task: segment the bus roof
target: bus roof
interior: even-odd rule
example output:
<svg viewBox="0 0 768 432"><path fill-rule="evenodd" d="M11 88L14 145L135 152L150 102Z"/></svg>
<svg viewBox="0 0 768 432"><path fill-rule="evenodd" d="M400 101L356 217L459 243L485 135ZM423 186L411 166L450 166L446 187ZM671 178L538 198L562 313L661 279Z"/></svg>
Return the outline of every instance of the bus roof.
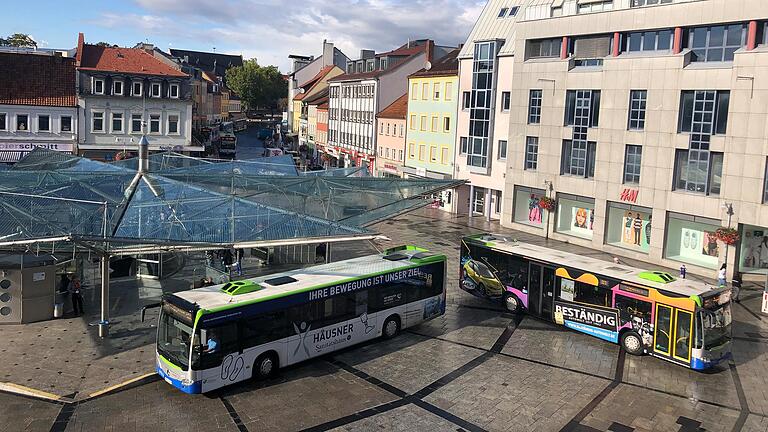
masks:
<svg viewBox="0 0 768 432"><path fill-rule="evenodd" d="M490 248L514 254L539 261L557 263L565 267L569 267L595 274L688 297L706 294L718 288L706 283L688 279L671 278L671 282L663 283L650 280L639 276L647 271L589 257L515 241L504 237L504 235L484 234L463 238L467 242L483 245Z"/></svg>
<svg viewBox="0 0 768 432"><path fill-rule="evenodd" d="M299 269L287 272L263 276L246 280L257 285L258 289L238 295L230 294L221 289L228 284L208 287L175 293L174 296L197 305L201 310L214 311L274 299L341 283L433 263L446 261L446 256L432 253L413 246L403 246L387 250L381 254L371 255L333 263Z"/></svg>

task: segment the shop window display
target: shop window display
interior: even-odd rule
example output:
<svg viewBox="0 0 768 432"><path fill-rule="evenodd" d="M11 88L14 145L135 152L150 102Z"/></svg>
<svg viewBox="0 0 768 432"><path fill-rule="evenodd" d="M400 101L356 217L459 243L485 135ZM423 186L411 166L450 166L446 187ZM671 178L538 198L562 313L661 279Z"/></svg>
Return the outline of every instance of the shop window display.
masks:
<svg viewBox="0 0 768 432"><path fill-rule="evenodd" d="M752 226L743 226L741 235L740 272L768 272L768 229Z"/></svg>
<svg viewBox="0 0 768 432"><path fill-rule="evenodd" d="M542 228L545 217L545 211L541 208L540 201L546 195L544 190L522 187L518 187L515 189L514 204L514 209L513 220L514 222Z"/></svg>
<svg viewBox="0 0 768 432"><path fill-rule="evenodd" d="M595 213L594 212L594 200L587 198L583 198L575 197L571 198L559 197L558 202L558 215L557 232L562 234L569 235L586 239L592 239L593 235Z"/></svg>
<svg viewBox="0 0 768 432"><path fill-rule="evenodd" d="M652 220L651 209L614 203L608 203L608 210L607 233L606 242L610 245L624 248L637 250L645 253L649 252L651 242Z"/></svg>
<svg viewBox="0 0 768 432"><path fill-rule="evenodd" d="M715 233L719 226L716 221L686 216L669 215L666 231L666 258L716 270L719 261L720 249Z"/></svg>

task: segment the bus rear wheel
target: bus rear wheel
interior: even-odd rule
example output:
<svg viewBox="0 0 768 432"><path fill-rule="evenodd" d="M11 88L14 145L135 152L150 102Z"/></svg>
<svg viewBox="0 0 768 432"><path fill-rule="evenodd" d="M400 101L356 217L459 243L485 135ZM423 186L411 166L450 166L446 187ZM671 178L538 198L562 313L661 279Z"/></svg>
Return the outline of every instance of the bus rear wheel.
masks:
<svg viewBox="0 0 768 432"><path fill-rule="evenodd" d="M382 336L386 339L390 339L394 337L399 333L400 329L400 319L394 315L387 318L384 323L382 330Z"/></svg>
<svg viewBox="0 0 768 432"><path fill-rule="evenodd" d="M633 331L629 331L622 334L621 339L621 345L624 350L629 354L638 356L643 354L643 344L642 339L639 334Z"/></svg>
<svg viewBox="0 0 768 432"><path fill-rule="evenodd" d="M258 357L254 363L253 370L253 377L258 380L264 380L274 376L278 368L278 361L276 355L273 353L266 353Z"/></svg>

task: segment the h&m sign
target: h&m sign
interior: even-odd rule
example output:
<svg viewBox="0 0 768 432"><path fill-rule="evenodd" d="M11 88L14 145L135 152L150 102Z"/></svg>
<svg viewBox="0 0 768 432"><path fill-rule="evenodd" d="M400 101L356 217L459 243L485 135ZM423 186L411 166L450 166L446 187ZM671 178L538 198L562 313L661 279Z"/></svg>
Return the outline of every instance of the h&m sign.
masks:
<svg viewBox="0 0 768 432"><path fill-rule="evenodd" d="M635 189L625 188L620 195L620 200L624 202L633 203L637 203L638 198L639 194L639 190Z"/></svg>

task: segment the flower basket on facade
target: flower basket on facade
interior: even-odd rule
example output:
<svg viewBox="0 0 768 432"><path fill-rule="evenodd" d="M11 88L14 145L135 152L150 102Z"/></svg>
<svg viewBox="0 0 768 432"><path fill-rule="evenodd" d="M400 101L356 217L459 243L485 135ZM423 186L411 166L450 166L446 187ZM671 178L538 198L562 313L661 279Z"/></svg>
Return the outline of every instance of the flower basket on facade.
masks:
<svg viewBox="0 0 768 432"><path fill-rule="evenodd" d="M130 154L129 153L125 151L121 151L116 154L114 158L117 161L125 160L129 158L130 156Z"/></svg>
<svg viewBox="0 0 768 432"><path fill-rule="evenodd" d="M736 244L740 240L740 236L739 232L735 229L731 228L719 228L716 232L716 236L718 240L719 240L725 244L730 246Z"/></svg>
<svg viewBox="0 0 768 432"><path fill-rule="evenodd" d="M540 208L549 212L553 212L555 210L556 204L555 200L551 198L547 197L543 197L539 200L539 204Z"/></svg>

